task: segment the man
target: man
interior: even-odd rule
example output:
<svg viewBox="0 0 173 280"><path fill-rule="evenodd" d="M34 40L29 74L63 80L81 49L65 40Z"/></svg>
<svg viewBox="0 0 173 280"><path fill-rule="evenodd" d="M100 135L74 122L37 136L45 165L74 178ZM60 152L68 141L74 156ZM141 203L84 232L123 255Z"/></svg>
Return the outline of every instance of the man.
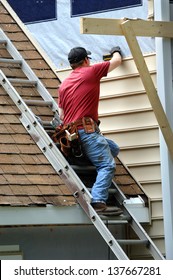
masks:
<svg viewBox="0 0 173 280"><path fill-rule="evenodd" d="M114 158L119 154L119 146L112 141L105 138L100 132L98 126L98 107L100 91L100 81L103 76L107 76L108 73L120 65L122 60L120 47L114 47L111 51L111 60L90 65L90 52L81 47L77 47L70 50L68 57L69 62L73 70L67 78L62 83L59 89L59 107L60 119L66 124L73 122L78 124L78 131L84 152L95 167L97 171L97 176L91 192L92 198L92 205L97 212L105 212L103 213L113 212L118 215L122 213L121 209L117 207L109 207L105 204L108 198L108 191L115 173L115 162Z"/></svg>

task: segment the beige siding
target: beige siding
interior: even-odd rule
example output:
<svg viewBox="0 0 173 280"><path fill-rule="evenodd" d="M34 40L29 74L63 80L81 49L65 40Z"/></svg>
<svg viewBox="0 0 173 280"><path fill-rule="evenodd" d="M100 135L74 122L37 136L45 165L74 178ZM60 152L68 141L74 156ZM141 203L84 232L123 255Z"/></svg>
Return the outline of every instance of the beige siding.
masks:
<svg viewBox="0 0 173 280"><path fill-rule="evenodd" d="M154 181L161 180L160 169L160 164L158 163L154 163L146 165L141 162L139 165L135 165L130 167L130 169L133 174L138 181L142 183L149 181ZM142 162L142 159L141 160Z"/></svg>
<svg viewBox="0 0 173 280"><path fill-rule="evenodd" d="M162 189L161 184L158 180L158 182L156 181L152 182L154 181L149 181L144 183L143 182L143 186L145 189L146 193L150 198L152 200L157 199L159 200L162 196Z"/></svg>
<svg viewBox="0 0 173 280"><path fill-rule="evenodd" d="M126 129L126 130L130 129L134 129L149 126L156 126L157 124L156 118L151 109L147 110L139 110L128 112L124 112L116 114L116 112L114 112L107 114L103 114L105 115L100 114L101 127L102 131L113 130Z"/></svg>
<svg viewBox="0 0 173 280"><path fill-rule="evenodd" d="M121 66L108 74L108 77L103 78L101 82L101 92L99 108L99 118L101 122L101 129L105 136L113 140L118 143L121 149L119 157L129 168L134 177L140 182L146 193L149 198L151 215L151 225L146 226L147 231L160 250L164 253L164 242L163 219L162 203L161 180L160 161L159 138L159 133L158 124L145 91L139 75L135 65L133 59L129 58L124 60ZM155 54L151 54L145 57L145 60L149 69L152 79L156 86L156 75ZM58 71L58 75L62 80L69 74L70 70ZM140 255L141 253L140 247L136 246L133 249L133 255ZM143 251L143 258L145 254L147 259L147 252Z"/></svg>
<svg viewBox="0 0 173 280"><path fill-rule="evenodd" d="M114 140L120 145L121 151L119 157L129 168L134 177L140 182L150 200L151 221L151 225L146 226L146 230L162 252L164 253L164 241L163 218L162 204L161 181L160 160L159 137L159 133L158 124L138 73L133 60L129 58L125 60L121 66L113 71L109 76L103 79L101 85L101 95L99 108L99 112L101 123L101 128L105 136ZM156 87L156 77L155 54L144 57L155 85ZM140 255L140 248L133 247L133 255ZM147 251L143 254L147 256Z"/></svg>
<svg viewBox="0 0 173 280"><path fill-rule="evenodd" d="M158 143L159 143L159 136L158 127L156 126L154 127L146 127L142 128L142 127L136 129L122 130L124 129L109 131L107 131L104 133L107 137L112 139L121 145L121 148L126 147L135 146L135 147L143 145L147 146L150 145L154 145Z"/></svg>
<svg viewBox="0 0 173 280"><path fill-rule="evenodd" d="M123 161L123 162L127 162L125 163L130 166L130 165L137 164L141 164L141 162L146 164L152 162L159 161L160 159L160 155L159 151L158 146L147 146L141 147L143 146L137 146L136 148L132 148L128 149L128 147L124 149L121 149L121 151L120 156Z"/></svg>
<svg viewBox="0 0 173 280"><path fill-rule="evenodd" d="M99 110L99 111L101 114L105 114L110 112L114 112L115 109L115 107L117 112L133 110L137 110L139 107L138 103L141 104L142 104L144 110L145 109L150 108L150 104L146 94L144 93L146 92L141 92L137 93L128 93L128 95L119 96L115 97L115 96L104 98L104 97L100 99Z"/></svg>
<svg viewBox="0 0 173 280"><path fill-rule="evenodd" d="M101 85L100 96L103 97L108 96L114 94L115 96L121 94L133 92L138 92L138 89L143 90L144 90L144 88L141 80L139 76L137 75L131 75L130 77L126 76L123 78L117 77L116 79L110 78L104 78L102 81ZM156 83L155 79L155 75L151 73L151 76L154 83Z"/></svg>

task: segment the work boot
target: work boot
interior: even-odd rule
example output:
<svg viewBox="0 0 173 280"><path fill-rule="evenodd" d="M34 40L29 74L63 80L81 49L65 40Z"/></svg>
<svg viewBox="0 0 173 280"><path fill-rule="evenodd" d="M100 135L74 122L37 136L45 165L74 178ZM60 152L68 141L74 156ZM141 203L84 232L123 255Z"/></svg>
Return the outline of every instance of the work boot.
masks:
<svg viewBox="0 0 173 280"><path fill-rule="evenodd" d="M111 215L112 217L112 215L117 216L122 214L123 212L119 207L113 206L107 206L105 203L99 202L95 203L92 203L92 205L95 210L98 214L101 214L109 216Z"/></svg>
<svg viewBox="0 0 173 280"><path fill-rule="evenodd" d="M98 202L90 204L92 205L96 212L104 211L107 207L105 203L101 202Z"/></svg>

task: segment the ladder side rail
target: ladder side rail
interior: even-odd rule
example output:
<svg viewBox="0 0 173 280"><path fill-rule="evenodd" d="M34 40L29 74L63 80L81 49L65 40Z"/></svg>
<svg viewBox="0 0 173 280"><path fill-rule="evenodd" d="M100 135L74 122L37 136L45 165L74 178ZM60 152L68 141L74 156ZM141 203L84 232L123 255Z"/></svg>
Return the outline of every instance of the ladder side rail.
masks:
<svg viewBox="0 0 173 280"><path fill-rule="evenodd" d="M147 247L152 255L154 259L158 260L162 260L166 259L164 257L155 244L147 233L142 226L137 220L134 216L129 209L127 209L125 205L124 206L126 210L130 215L131 216L131 220L129 222L131 226L136 233L140 239L141 240L146 239L148 240L148 244Z"/></svg>
<svg viewBox="0 0 173 280"><path fill-rule="evenodd" d="M112 182L114 186L117 191L116 194L116 198L119 204L122 205L123 205L124 200L127 199L125 195L124 194L117 185L114 179L113 178Z"/></svg>
<svg viewBox="0 0 173 280"><path fill-rule="evenodd" d="M53 98L49 93L42 83L38 78L34 72L23 58L21 55L10 40L2 30L1 28L0 30L0 37L7 41L6 46L6 48L15 60L21 60L22 62L22 69L23 71L30 80L36 80L37 82L37 89L39 93L45 101L51 101L52 103L52 111L58 115L59 117L58 105Z"/></svg>
<svg viewBox="0 0 173 280"><path fill-rule="evenodd" d="M152 240L142 226L137 220L129 209L127 209L126 204L123 203L124 199L124 195L117 185L115 181L113 181L113 183L117 191L115 197L116 195L116 198L121 205L123 209L125 214L128 216L130 216L129 223L133 229L140 239L140 240L144 240L147 239L148 241L148 247L152 255L155 259L164 259L163 255L161 253L156 246Z"/></svg>
<svg viewBox="0 0 173 280"><path fill-rule="evenodd" d="M91 195L85 186L81 181L77 175L69 165L61 153L57 148L43 128L37 120L32 112L20 97L20 96L5 76L1 70L0 73L0 81L2 85L14 102L21 112L22 114L20 119L25 128L27 129L39 147L43 152L48 159L51 164L59 175L65 182L68 187L73 191L76 199L80 204L91 221L98 230L115 255L119 259L123 259L127 260L128 258L127 256L109 230L96 212L90 204L91 200Z"/></svg>

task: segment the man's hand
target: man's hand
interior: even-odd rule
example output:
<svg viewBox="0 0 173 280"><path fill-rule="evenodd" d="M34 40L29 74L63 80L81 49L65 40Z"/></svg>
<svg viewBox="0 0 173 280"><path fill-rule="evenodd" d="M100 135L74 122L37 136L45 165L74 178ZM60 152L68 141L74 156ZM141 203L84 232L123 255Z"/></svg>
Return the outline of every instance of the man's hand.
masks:
<svg viewBox="0 0 173 280"><path fill-rule="evenodd" d="M103 55L103 59L104 61L108 61L112 59L110 58L112 58L114 53L118 52L121 56L122 58L122 52L119 46L115 46L117 47L113 47L110 51L110 53Z"/></svg>
<svg viewBox="0 0 173 280"><path fill-rule="evenodd" d="M113 56L113 54L117 52L122 56L122 52L119 46L115 46L117 47L113 47L110 51L111 56Z"/></svg>

